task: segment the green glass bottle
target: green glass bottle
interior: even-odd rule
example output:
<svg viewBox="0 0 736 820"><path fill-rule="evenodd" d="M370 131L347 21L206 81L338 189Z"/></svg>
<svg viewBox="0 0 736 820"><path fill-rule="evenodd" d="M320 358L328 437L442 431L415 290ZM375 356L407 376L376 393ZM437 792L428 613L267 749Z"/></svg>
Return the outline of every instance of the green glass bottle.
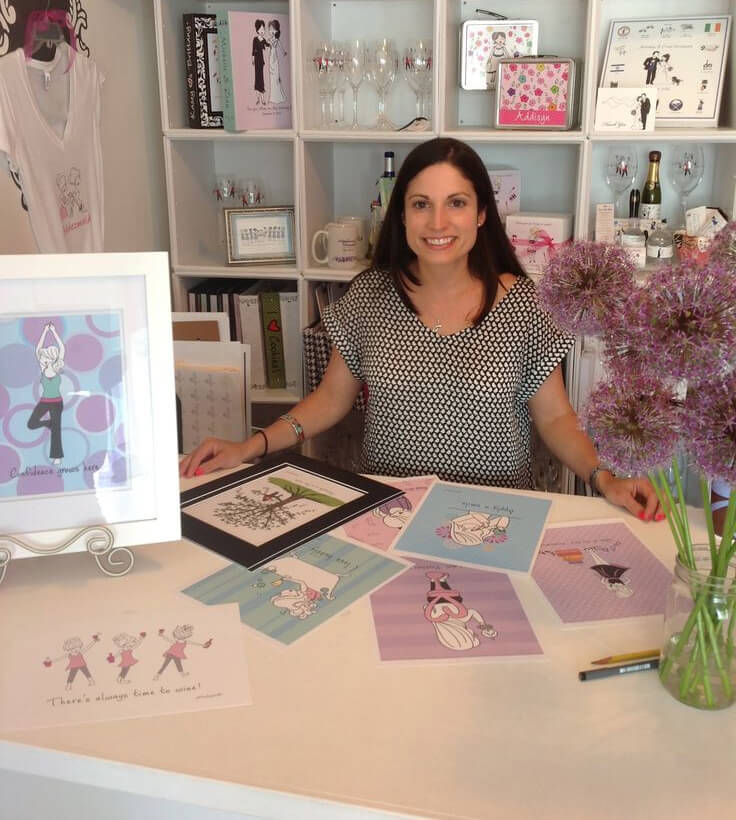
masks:
<svg viewBox="0 0 736 820"><path fill-rule="evenodd" d="M661 219L661 209L662 199L661 188L659 180L659 169L661 157L661 151L654 150L649 153L649 166L647 179L645 184L641 193L641 200L639 213L640 217L648 220L657 220Z"/></svg>

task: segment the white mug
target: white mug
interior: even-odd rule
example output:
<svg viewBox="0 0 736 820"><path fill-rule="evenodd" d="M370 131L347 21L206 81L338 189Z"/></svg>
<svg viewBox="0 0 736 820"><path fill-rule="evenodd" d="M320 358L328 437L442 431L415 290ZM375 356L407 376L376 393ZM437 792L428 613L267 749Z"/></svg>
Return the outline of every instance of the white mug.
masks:
<svg viewBox="0 0 736 820"><path fill-rule="evenodd" d="M353 223L330 222L326 226L315 233L312 240L312 255L319 264L326 264L332 268L355 268L359 259L358 248L358 227ZM324 244L326 252L324 256L319 256L317 248L318 244Z"/></svg>
<svg viewBox="0 0 736 820"><path fill-rule="evenodd" d="M367 256L368 248L368 238L365 226L365 221L362 217L354 216L340 216L336 221L343 224L355 224L357 228L358 256L361 260Z"/></svg>

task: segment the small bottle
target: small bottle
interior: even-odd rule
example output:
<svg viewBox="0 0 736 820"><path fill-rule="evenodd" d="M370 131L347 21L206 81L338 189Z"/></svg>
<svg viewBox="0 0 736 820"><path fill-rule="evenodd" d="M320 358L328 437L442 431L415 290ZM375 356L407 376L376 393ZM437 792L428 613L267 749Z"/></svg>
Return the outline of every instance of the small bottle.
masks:
<svg viewBox="0 0 736 820"><path fill-rule="evenodd" d="M661 151L654 150L649 153L649 166L647 179L641 194L640 217L649 220L657 220L661 219L661 207L662 199L661 188L659 180L659 168L661 157Z"/></svg>
<svg viewBox="0 0 736 820"><path fill-rule="evenodd" d="M630 224L623 232L621 236L621 245L638 269L643 269L646 264L646 239L644 233L640 230L637 220L630 220Z"/></svg>
<svg viewBox="0 0 736 820"><path fill-rule="evenodd" d="M394 161L395 155L393 151L385 151L384 154L384 171L382 176L391 178L395 177Z"/></svg>
<svg viewBox="0 0 736 820"><path fill-rule="evenodd" d="M674 245L673 236L665 224L661 224L655 230L650 233L646 245L647 265L659 265L668 263L674 261Z"/></svg>

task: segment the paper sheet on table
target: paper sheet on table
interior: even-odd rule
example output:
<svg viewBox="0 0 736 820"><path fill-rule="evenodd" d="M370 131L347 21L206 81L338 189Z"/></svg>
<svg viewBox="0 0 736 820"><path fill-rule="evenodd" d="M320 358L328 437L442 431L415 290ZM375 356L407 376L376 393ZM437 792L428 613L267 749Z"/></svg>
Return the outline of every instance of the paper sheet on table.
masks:
<svg viewBox="0 0 736 820"><path fill-rule="evenodd" d="M236 607L197 608L189 604L177 609L116 612L92 612L84 619L66 620L60 612L49 612L47 622L29 623L24 629L0 630L4 644L0 681L0 730L5 731L133 718L251 704L242 629Z"/></svg>

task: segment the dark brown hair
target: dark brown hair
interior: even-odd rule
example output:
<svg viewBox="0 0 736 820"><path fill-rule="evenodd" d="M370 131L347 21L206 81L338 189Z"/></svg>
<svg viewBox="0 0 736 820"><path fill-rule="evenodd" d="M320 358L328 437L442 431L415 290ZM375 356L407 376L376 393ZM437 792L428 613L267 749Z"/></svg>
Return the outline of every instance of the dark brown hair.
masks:
<svg viewBox="0 0 736 820"><path fill-rule="evenodd" d="M474 322L477 326L490 309L496 296L500 274L506 272L526 277L498 215L488 171L477 153L467 144L453 138L435 138L419 145L408 154L398 173L385 218L372 259L373 266L389 272L402 299L409 309L416 312L407 292L406 282L419 286L420 282L410 271L409 264L417 257L408 245L403 221L404 201L409 183L426 168L439 163L449 163L472 184L476 194L479 213L485 209L486 215L484 224L478 228L476 243L469 253L468 262L470 273L484 284L484 304Z"/></svg>

